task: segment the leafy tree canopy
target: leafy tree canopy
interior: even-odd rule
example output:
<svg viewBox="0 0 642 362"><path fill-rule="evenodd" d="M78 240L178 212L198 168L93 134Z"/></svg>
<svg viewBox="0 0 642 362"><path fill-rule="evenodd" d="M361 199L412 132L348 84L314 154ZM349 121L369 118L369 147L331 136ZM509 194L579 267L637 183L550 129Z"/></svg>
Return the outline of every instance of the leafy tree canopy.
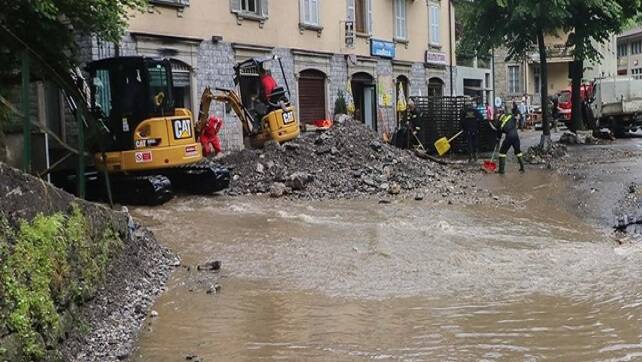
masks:
<svg viewBox="0 0 642 362"><path fill-rule="evenodd" d="M0 0L0 6L3 10L0 14L0 72L11 72L19 66L18 58L24 46L16 37L38 53L55 68L68 69L76 64L79 47L77 41L78 37L84 35L95 35L107 41L118 41L126 28L129 14L135 10L142 10L146 5L146 0Z"/></svg>

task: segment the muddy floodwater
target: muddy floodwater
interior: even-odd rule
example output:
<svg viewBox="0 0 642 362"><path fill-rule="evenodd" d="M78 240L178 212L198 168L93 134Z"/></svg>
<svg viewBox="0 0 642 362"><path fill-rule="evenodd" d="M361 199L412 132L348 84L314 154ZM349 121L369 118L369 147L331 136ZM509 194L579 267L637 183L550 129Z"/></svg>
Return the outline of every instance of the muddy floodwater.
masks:
<svg viewBox="0 0 642 362"><path fill-rule="evenodd" d="M181 198L162 208L138 208L133 213L154 231L157 237L180 255L184 266L192 266L212 260L222 260L218 293L208 295L204 289L194 289L191 282L197 273L181 266L174 274L165 293L154 306L159 316L146 321L133 361L184 361L187 355L196 354L204 361L280 359L293 360L361 360L368 359L421 361L542 361L629 361L642 360L642 249L635 245L617 246L609 230L584 223L568 206L565 181L547 174L532 171L528 177L512 174L490 187L513 195L516 204L504 206L465 206L427 201L402 201L379 205L378 200L301 202L260 198Z"/></svg>

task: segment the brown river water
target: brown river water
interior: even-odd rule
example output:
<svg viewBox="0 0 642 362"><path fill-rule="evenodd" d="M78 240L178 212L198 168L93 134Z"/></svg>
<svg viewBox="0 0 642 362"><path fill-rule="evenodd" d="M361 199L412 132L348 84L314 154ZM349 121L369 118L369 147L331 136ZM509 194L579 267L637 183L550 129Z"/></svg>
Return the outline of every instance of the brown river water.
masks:
<svg viewBox="0 0 642 362"><path fill-rule="evenodd" d="M618 246L607 230L588 225L567 209L562 193L564 181L543 173L532 172L528 176L512 175L489 187L513 194L519 207L474 206L466 207L428 201L401 201L381 206L376 200L301 202L255 198L180 198L161 208L138 208L133 213L155 232L156 236L180 255L185 266L221 259L220 292L213 295L192 287L195 273L179 267L153 308L160 314L146 322L133 361L185 361L188 354L198 355L203 361L282 360L524 361L642 361L642 248L636 245Z"/></svg>

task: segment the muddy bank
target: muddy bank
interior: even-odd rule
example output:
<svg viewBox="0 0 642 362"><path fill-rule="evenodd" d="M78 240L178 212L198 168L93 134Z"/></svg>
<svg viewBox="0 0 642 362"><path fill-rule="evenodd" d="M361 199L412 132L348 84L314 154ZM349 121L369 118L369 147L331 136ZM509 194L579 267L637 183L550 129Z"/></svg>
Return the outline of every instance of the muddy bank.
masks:
<svg viewBox="0 0 642 362"><path fill-rule="evenodd" d="M416 198L433 197L451 202L473 204L492 199L486 190L478 189L475 185L479 172L468 173L464 165L443 165L416 157L413 153L380 142L377 135L360 123L343 117L326 133L304 133L299 139L281 146L269 143L263 150L246 150L223 157L220 162L230 168L233 176L228 195L234 196L246 194L268 194L274 197L288 197L294 199L318 200L327 199L348 199L374 197Z"/></svg>
<svg viewBox="0 0 642 362"><path fill-rule="evenodd" d="M641 203L638 188L642 178L642 138L639 133L634 133L625 138L613 140L595 139L581 133L577 138L566 133L552 134L554 150L544 155L538 153L539 147L533 147L530 169L546 169L568 180L568 187L565 192L559 195L559 205L579 216L588 222L603 228L613 228L617 223L617 218L623 214L638 215ZM524 143L528 145L538 144L540 132L530 132L523 134Z"/></svg>
<svg viewBox="0 0 642 362"><path fill-rule="evenodd" d="M170 251L160 246L151 233L135 224L126 212L116 212L101 206L80 200L40 180L0 163L0 288L0 360L114 361L126 357L154 296L158 295L170 272L175 258Z"/></svg>

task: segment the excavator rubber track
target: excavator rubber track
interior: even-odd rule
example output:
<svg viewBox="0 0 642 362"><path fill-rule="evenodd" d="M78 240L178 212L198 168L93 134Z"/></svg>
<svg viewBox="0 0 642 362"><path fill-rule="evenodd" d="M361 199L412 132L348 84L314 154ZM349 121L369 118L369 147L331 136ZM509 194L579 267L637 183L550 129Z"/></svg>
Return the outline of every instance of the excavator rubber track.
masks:
<svg viewBox="0 0 642 362"><path fill-rule="evenodd" d="M228 169L224 167L211 164L207 162L193 164L164 170L163 169L162 174L170 179L173 188L177 193L204 195L209 195L223 190L229 187L230 181L230 173Z"/></svg>
<svg viewBox="0 0 642 362"><path fill-rule="evenodd" d="M113 174L109 175L113 202L126 205L133 205L156 206L164 204L173 198L175 193L205 195L210 195L228 188L230 183L230 173L226 168L206 163L195 164L161 170L157 170L152 174ZM87 177L88 198L97 201L108 201L105 186L105 181L101 172L91 172Z"/></svg>
<svg viewBox="0 0 642 362"><path fill-rule="evenodd" d="M174 195L173 188L170 179L163 175L116 175L110 177L112 189L113 201L120 204L158 206L172 199Z"/></svg>

